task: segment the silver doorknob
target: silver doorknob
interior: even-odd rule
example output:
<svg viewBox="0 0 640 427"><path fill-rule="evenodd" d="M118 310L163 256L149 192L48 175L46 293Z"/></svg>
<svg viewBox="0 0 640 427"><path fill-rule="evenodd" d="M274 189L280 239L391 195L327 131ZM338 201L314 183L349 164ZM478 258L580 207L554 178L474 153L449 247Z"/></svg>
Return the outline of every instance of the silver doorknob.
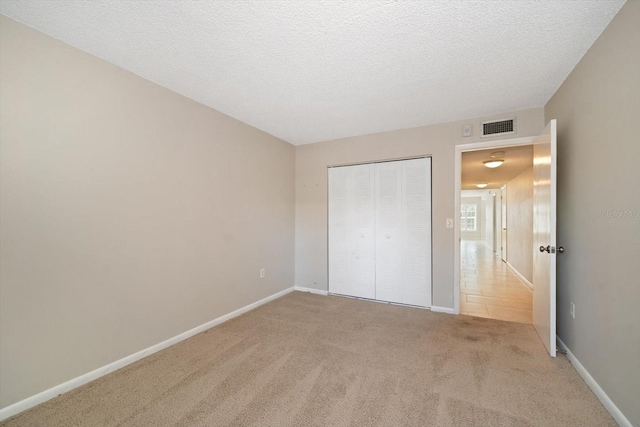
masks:
<svg viewBox="0 0 640 427"><path fill-rule="evenodd" d="M560 253L564 253L565 249L564 251L564 248L561 246L557 248L557 252Z"/></svg>
<svg viewBox="0 0 640 427"><path fill-rule="evenodd" d="M539 248L540 252L545 252L550 253L550 246L540 246Z"/></svg>

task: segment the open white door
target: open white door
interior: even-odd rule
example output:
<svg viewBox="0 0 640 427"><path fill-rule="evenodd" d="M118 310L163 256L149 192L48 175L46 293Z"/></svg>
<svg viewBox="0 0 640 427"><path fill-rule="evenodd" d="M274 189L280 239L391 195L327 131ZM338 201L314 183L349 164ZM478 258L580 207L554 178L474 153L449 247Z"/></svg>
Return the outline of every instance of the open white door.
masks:
<svg viewBox="0 0 640 427"><path fill-rule="evenodd" d="M501 225L501 245L500 256L503 262L507 262L507 210L506 185L501 190Z"/></svg>
<svg viewBox="0 0 640 427"><path fill-rule="evenodd" d="M533 162L534 176L534 219L533 230L534 234L533 297L533 322L535 328L552 358L556 356L556 186L557 182L556 155L557 148L556 133L556 120L552 119L543 132L535 141Z"/></svg>

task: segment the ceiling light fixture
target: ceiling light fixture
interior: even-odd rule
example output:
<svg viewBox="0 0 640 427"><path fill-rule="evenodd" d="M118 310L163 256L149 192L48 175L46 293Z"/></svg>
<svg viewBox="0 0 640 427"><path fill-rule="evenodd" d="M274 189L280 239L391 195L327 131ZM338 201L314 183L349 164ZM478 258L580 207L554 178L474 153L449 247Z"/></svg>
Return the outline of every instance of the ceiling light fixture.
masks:
<svg viewBox="0 0 640 427"><path fill-rule="evenodd" d="M483 162L484 165L489 168L496 168L500 166L501 166L504 161L505 160L488 160Z"/></svg>
<svg viewBox="0 0 640 427"><path fill-rule="evenodd" d="M474 185L478 188L483 188L487 187L488 184L486 183L478 183Z"/></svg>

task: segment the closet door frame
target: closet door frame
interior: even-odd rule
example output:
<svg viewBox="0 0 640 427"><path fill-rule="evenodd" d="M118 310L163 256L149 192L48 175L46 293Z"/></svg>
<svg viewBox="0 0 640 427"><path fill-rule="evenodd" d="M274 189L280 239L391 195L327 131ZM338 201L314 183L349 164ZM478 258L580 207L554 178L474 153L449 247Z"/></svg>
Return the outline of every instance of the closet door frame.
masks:
<svg viewBox="0 0 640 427"><path fill-rule="evenodd" d="M433 302L433 206L432 202L433 198L433 160L430 154L414 156L353 163L335 164L327 166L327 190L330 185L330 178L329 169L333 168L384 163L420 159L429 159L428 184L430 213L428 222L429 234L429 239L428 243L429 249L429 257L428 261L429 269L429 274L428 305L424 306L418 306L407 304L392 302L391 303L396 304L429 309ZM329 229L330 219L330 208L329 191L327 191L327 276L328 280L327 284L328 294L331 295L350 296L340 293L335 293L331 291L330 286L330 233ZM384 300L371 299L376 301L385 302ZM370 298L360 298L364 300Z"/></svg>

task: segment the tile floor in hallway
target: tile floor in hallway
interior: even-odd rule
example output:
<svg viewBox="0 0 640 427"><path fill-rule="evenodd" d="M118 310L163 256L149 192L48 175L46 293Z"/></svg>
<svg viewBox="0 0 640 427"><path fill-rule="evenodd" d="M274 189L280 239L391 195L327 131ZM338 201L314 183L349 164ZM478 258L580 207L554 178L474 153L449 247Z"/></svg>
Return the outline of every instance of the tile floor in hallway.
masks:
<svg viewBox="0 0 640 427"><path fill-rule="evenodd" d="M466 240L461 242L461 253L460 314L531 324L532 320L532 301L533 295L531 289L526 285L507 267L506 263L495 255L483 240Z"/></svg>

